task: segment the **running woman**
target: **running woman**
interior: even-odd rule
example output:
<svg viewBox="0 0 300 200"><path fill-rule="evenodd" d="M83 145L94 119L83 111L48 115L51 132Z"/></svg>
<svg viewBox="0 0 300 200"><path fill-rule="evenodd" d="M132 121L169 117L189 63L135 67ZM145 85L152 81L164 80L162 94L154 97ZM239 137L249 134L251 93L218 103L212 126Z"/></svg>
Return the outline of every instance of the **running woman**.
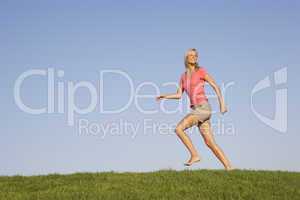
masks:
<svg viewBox="0 0 300 200"><path fill-rule="evenodd" d="M211 149L214 154L222 163L226 170L230 170L233 169L229 161L220 147L216 143L214 139L213 132L210 121L212 109L204 90L205 81L209 83L216 93L217 94L220 108L220 112L223 114L227 112L227 109L220 89L211 75L207 72L206 68L198 65L198 51L194 48L190 48L186 53L184 59L185 68L185 72L181 74L179 83L179 87L175 94L171 94L161 95L155 98L156 100L167 99L180 99L184 91L186 92L190 100L190 104L191 112L186 115L176 126L175 132L180 139L186 147L190 153L190 159L184 163L186 166L190 166L194 163L200 161L200 157L192 142L188 136L185 132L185 130L197 124L197 126L207 146Z"/></svg>

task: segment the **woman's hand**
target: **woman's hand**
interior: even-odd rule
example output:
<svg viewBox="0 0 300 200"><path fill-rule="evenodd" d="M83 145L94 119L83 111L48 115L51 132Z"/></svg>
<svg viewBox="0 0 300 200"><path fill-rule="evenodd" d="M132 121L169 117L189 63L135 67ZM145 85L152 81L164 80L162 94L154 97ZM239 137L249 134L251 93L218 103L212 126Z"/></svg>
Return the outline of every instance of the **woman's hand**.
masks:
<svg viewBox="0 0 300 200"><path fill-rule="evenodd" d="M226 106L223 104L220 106L220 111L223 115L224 114L228 111Z"/></svg>
<svg viewBox="0 0 300 200"><path fill-rule="evenodd" d="M158 101L166 97L164 96L166 95L159 95L161 96L157 96L156 99Z"/></svg>

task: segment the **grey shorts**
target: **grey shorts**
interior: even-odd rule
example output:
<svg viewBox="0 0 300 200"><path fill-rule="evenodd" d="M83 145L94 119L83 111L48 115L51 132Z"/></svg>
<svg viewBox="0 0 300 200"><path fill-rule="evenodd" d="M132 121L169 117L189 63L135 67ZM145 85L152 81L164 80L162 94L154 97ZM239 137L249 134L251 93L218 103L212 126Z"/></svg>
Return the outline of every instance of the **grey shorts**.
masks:
<svg viewBox="0 0 300 200"><path fill-rule="evenodd" d="M191 107L191 112L189 113L197 115L198 118L200 122L203 122L210 119L212 111L210 103L206 102L205 103Z"/></svg>

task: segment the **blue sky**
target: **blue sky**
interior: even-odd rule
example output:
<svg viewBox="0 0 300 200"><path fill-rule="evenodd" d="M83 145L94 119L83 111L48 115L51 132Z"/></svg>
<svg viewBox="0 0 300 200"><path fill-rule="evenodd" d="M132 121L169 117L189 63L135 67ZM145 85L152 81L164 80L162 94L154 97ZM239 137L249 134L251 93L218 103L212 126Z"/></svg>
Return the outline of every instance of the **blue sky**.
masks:
<svg viewBox="0 0 300 200"><path fill-rule="evenodd" d="M172 93L176 91L175 85L164 86L164 83L171 82L176 83L184 70L183 55L188 48L197 48L200 55L199 64L207 69L220 86L232 83L226 91L225 97L229 112L223 116L216 112L212 115L216 140L236 168L300 171L299 148L299 125L296 114L299 110L298 104L300 100L296 81L299 73L299 40L300 4L296 1L213 1L174 1L170 2L152 1L147 2L133 1L0 1L0 56L0 64L3 74L1 80L1 98L0 175L63 173L82 171L151 171L169 168L179 170L185 169L182 163L188 159L188 153L171 128L163 134L158 131L138 129L137 133L133 138L133 133L116 135L111 132L104 136L101 131L94 135L79 135L78 124L80 119L99 126L112 125L123 126L121 120L142 127L147 118L153 127L164 123L175 124L188 112L189 101L186 94L181 101L169 100L163 103L170 110L182 103L184 111L168 114L160 109L159 103L150 98L139 99L138 104L144 109L155 109L157 113L147 114L140 111L134 102L130 103L127 109L118 114L100 113L100 96L104 98L103 104L106 109L116 109L128 102L131 92L127 79L116 74L107 75L102 92L97 88L101 71L106 70L118 70L127 74L132 81L134 91L142 94L155 96L156 88L150 85L137 89L142 84L151 82L159 88L160 93ZM32 115L21 110L14 100L14 88L16 80L24 72L34 69L47 71L48 68L64 71L63 77L55 76L55 112ZM97 89L97 106L93 111L86 114L75 114L75 126L68 126L68 82L76 83L87 81ZM256 110L271 119L275 114L275 95L277 90L286 89L287 93L287 115L287 131L281 132L265 124L253 112L250 105L251 91L258 82L268 76L272 82L271 86L256 94L253 101ZM21 92L22 101L34 108L47 106L47 76L32 76L23 82ZM195 165L190 169L222 169L222 165L205 145L197 129L189 129L188 133L203 159L201 163ZM86 107L91 99L88 90L81 88L73 95L77 106L82 108ZM65 90L64 113L57 113L58 84L62 83ZM287 69L287 82L279 86L275 85L273 73L283 68ZM209 98L214 111L218 111L218 103L215 98ZM214 94L212 88L206 84L206 91L208 95ZM233 135L225 131L229 129L233 129Z"/></svg>

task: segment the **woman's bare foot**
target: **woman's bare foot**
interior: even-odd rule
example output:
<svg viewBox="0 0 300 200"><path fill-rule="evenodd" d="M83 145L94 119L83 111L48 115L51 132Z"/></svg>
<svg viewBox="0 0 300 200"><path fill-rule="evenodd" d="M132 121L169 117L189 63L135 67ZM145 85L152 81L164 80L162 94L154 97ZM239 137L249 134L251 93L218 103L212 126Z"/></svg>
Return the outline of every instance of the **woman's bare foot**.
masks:
<svg viewBox="0 0 300 200"><path fill-rule="evenodd" d="M225 170L228 171L234 170L235 168L231 166L227 167L226 166Z"/></svg>
<svg viewBox="0 0 300 200"><path fill-rule="evenodd" d="M184 163L184 165L189 166L190 166L194 163L199 162L201 160L200 156L196 155L198 156L191 156L191 157L188 162Z"/></svg>

